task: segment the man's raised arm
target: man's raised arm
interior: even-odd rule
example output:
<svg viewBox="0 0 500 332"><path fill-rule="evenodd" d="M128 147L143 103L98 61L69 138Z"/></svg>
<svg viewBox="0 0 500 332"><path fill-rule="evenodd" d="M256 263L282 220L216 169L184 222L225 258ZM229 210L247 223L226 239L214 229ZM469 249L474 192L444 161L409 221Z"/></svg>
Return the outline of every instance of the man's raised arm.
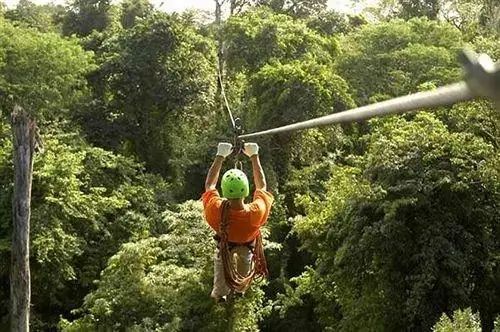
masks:
<svg viewBox="0 0 500 332"><path fill-rule="evenodd" d="M255 143L244 143L244 153L251 159L253 172L253 176L256 189L267 190L267 186L265 178L264 172L261 165L260 160L258 153L259 149L258 145Z"/></svg>
<svg viewBox="0 0 500 332"><path fill-rule="evenodd" d="M224 159L231 154L232 149L232 145L229 143L219 143L218 148L217 154L209 170L205 183L205 191L216 189L217 184L220 172Z"/></svg>

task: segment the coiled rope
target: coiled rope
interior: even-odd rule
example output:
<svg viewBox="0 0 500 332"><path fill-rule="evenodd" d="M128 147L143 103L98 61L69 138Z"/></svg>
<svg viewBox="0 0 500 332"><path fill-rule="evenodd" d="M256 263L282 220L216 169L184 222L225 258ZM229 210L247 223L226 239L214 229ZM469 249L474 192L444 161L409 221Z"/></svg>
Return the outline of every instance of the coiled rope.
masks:
<svg viewBox="0 0 500 332"><path fill-rule="evenodd" d="M228 229L229 221L227 217L229 210L229 201L225 200L222 204L221 220L219 234L220 238L219 247L224 269L224 277L229 288L236 292L241 293L245 292L250 286L255 278L259 280L265 278L268 274L267 264L264 254L264 252L261 233L259 232L255 240L255 247L254 254L252 258L252 266L248 275L241 275L237 269L233 255L229 247L228 234Z"/></svg>

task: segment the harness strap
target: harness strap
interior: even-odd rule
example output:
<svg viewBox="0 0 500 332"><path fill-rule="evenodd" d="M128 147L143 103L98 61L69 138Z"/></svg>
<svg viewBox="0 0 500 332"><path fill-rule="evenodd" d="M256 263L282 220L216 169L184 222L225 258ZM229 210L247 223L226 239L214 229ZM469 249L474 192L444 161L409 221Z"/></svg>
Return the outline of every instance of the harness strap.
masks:
<svg viewBox="0 0 500 332"><path fill-rule="evenodd" d="M230 250L238 246L244 246L251 250L253 254L255 247L256 240L254 238L254 240L247 242L243 243L239 243L228 241L228 246ZM220 245L221 237L220 238L219 234L215 234L213 237L213 239L217 242L217 246L219 249Z"/></svg>

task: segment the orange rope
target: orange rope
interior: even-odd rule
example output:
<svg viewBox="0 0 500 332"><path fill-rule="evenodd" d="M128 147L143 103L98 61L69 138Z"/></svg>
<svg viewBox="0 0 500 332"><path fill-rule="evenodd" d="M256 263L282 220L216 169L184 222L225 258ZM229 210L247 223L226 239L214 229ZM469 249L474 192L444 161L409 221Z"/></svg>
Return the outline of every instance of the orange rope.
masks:
<svg viewBox="0 0 500 332"><path fill-rule="evenodd" d="M228 223L227 216L229 208L229 201L225 200L222 205L221 221L219 234L220 236L220 252L223 263L225 280L227 284L233 291L240 292L245 292L250 286L253 280L258 278L260 280L264 278L268 275L268 271L262 243L262 238L260 230L255 240L255 251L252 259L253 261L253 265L250 272L245 276L240 274L235 266L233 256L229 248L228 234L227 229Z"/></svg>

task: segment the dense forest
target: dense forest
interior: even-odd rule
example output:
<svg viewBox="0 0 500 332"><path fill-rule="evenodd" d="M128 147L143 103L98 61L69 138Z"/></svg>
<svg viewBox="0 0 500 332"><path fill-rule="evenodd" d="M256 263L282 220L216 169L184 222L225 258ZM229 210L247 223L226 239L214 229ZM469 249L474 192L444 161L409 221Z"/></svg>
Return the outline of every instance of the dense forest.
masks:
<svg viewBox="0 0 500 332"><path fill-rule="evenodd" d="M75 0L65 5L37 5L27 0L21 0L15 8L0 7L0 256L0 331L9 330L9 275L11 260L13 175L11 113L14 105L20 105L36 120L45 149L35 157L32 196L30 258L32 285L30 327L34 331L481 331L500 330L500 116L489 101L480 99L447 107L298 132L257 138L270 191L276 200L263 234L270 275L244 296L225 306L211 300L214 243L210 227L204 222L201 201L205 177L219 142L231 141L233 135L218 80L218 69L222 71L223 87L235 116L239 117L246 132L268 129L456 82L464 76L456 55L466 47L500 60L500 5L497 0L384 0L354 16L329 10L326 0L291 1L269 0L214 0L215 17L199 11L166 14L146 0ZM242 166L250 174L249 162Z"/></svg>

